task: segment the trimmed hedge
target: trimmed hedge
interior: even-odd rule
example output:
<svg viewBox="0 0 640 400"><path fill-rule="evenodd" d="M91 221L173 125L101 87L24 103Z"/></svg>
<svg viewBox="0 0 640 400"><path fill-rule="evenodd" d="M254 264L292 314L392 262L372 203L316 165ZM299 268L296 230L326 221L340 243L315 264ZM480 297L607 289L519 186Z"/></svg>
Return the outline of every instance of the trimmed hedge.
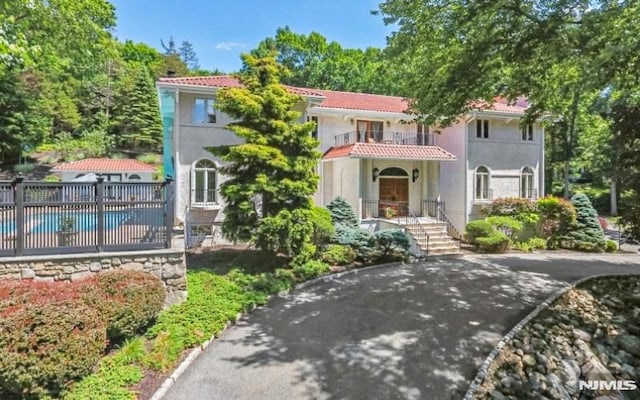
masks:
<svg viewBox="0 0 640 400"><path fill-rule="evenodd" d="M489 236L496 231L493 226L489 221L483 220L477 220L468 223L465 228L465 232L464 236L466 241L471 244L476 244L477 238Z"/></svg>
<svg viewBox="0 0 640 400"><path fill-rule="evenodd" d="M487 253L502 253L506 252L509 248L511 241L504 233L500 232L494 232L486 237L480 237L476 239L477 246L482 252Z"/></svg>
<svg viewBox="0 0 640 400"><path fill-rule="evenodd" d="M112 342L119 342L134 335L150 325L162 309L166 293L161 280L147 273L139 271L109 271L96 275L95 280L95 285L85 287L83 295L84 301L96 308L107 322L107 337Z"/></svg>
<svg viewBox="0 0 640 400"><path fill-rule="evenodd" d="M490 223L494 228L508 236L512 241L515 240L523 228L523 223L515 218L507 216L492 216L485 219Z"/></svg>
<svg viewBox="0 0 640 400"><path fill-rule="evenodd" d="M90 373L103 354L107 340L106 336L105 323L96 310L76 299L54 300L49 303L22 304L5 310L0 314L0 386L7 391L28 398L55 397L72 382Z"/></svg>
<svg viewBox="0 0 640 400"><path fill-rule="evenodd" d="M132 335L153 321L164 303L165 292L160 280L144 272L122 271L100 273L83 281L66 282L0 281L0 386L7 392L18 394L24 398L56 397L74 381L90 373L104 354L110 339L119 340Z"/></svg>

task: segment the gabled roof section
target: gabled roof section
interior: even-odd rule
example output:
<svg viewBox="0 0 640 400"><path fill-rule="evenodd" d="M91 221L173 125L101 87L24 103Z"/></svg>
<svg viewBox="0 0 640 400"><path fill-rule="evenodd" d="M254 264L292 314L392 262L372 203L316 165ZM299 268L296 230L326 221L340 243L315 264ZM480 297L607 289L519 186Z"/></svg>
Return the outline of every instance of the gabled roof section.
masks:
<svg viewBox="0 0 640 400"><path fill-rule="evenodd" d="M379 159L416 160L456 160L456 156L438 146L399 145L371 143L356 143L347 146L335 147L328 150L323 156L323 160L327 160L339 158L356 158Z"/></svg>
<svg viewBox="0 0 640 400"><path fill-rule="evenodd" d="M133 159L117 159L95 158L88 159L64 163L52 168L53 172L70 171L103 172L113 171L130 172L156 172L156 169L152 166Z"/></svg>

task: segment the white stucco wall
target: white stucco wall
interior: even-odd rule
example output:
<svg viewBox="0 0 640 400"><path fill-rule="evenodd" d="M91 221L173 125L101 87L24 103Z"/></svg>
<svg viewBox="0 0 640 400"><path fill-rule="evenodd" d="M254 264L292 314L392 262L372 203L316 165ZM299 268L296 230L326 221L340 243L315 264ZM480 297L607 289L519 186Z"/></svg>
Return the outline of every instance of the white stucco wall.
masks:
<svg viewBox="0 0 640 400"><path fill-rule="evenodd" d="M105 171L90 171L97 174L115 174L121 176L121 182L153 182L153 172L141 172ZM59 174L62 181L67 182L72 181L79 175L84 175L90 172L86 171L61 171ZM132 175L138 175L141 179L135 179L131 180L128 178Z"/></svg>
<svg viewBox="0 0 640 400"><path fill-rule="evenodd" d="M463 229L466 222L466 210L465 206L466 192L466 188L464 183L466 179L466 158L465 125L464 121L459 121L450 127L442 129L437 129L442 133L434 135L434 141L440 146L455 155L457 159L453 161L440 162L439 185L439 190L440 200L446 202L446 214L458 230ZM433 193L432 198L437 197L437 194Z"/></svg>
<svg viewBox="0 0 640 400"><path fill-rule="evenodd" d="M543 131L540 125L534 124L533 141L522 140L519 118L499 119L490 119L489 139L477 138L475 131L475 121L470 122L467 129L468 151L467 174L466 182L468 197L466 206L469 220L481 217L480 211L482 204L474 201L475 170L480 166L486 166L490 172L489 188L493 193L493 198L520 197L521 170L525 167L530 167L534 172L533 188L538 191L538 195L543 195L541 188L543 184L543 152L544 146Z"/></svg>

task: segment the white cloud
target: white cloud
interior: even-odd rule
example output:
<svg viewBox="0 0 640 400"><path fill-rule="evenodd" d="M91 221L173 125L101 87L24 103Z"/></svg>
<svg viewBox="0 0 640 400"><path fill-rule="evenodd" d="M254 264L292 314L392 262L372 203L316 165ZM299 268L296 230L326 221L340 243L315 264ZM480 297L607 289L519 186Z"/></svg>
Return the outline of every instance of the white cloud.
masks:
<svg viewBox="0 0 640 400"><path fill-rule="evenodd" d="M245 48L246 46L245 44L237 42L229 41L224 41L226 42L221 42L215 45L215 49L224 50L229 51L227 50L232 50L235 48Z"/></svg>

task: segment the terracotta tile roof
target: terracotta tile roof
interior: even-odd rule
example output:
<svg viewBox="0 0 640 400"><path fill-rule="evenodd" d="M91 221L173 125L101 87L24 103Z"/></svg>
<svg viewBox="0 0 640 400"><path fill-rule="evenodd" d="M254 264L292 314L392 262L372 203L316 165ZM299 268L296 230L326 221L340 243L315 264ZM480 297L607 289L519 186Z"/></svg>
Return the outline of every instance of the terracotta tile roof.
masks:
<svg viewBox="0 0 640 400"><path fill-rule="evenodd" d="M159 82L196 86L219 88L232 87L240 87L242 86L238 79L235 77L227 75L222 75L218 76L208 76L186 77L160 77ZM285 85L284 85L291 93L309 96L323 96L318 91L311 89L301 88Z"/></svg>
<svg viewBox="0 0 640 400"><path fill-rule="evenodd" d="M510 103L507 99L500 97L496 97L491 107L486 107L486 103L482 102L476 102L471 105L477 105L477 109L480 110L484 109L487 110L502 112L520 114L524 114L528 108L528 104L527 100L523 97L518 98L514 103Z"/></svg>
<svg viewBox="0 0 640 400"><path fill-rule="evenodd" d="M156 172L156 169L152 166L133 159L117 159L95 158L88 159L70 162L58 165L51 170L54 171L78 171L99 172L103 171L144 172Z"/></svg>
<svg viewBox="0 0 640 400"><path fill-rule="evenodd" d="M305 96L324 97L323 101L315 107L324 108L369 111L397 113L405 113L408 106L407 100L401 97L338 91L297 87L284 85L293 93ZM217 76L177 77L164 77L159 79L159 83L166 83L217 88L232 87L241 87L240 83L236 77L225 75ZM520 98L512 105L505 99L497 96L492 107L486 108L486 103L480 102L473 103L481 109L518 114L523 114L528 106L525 98Z"/></svg>
<svg viewBox="0 0 640 400"><path fill-rule="evenodd" d="M331 148L323 156L323 160L347 157L352 158L391 159L420 160L454 160L457 158L451 153L438 146L399 145L371 143L356 143L351 145Z"/></svg>
<svg viewBox="0 0 640 400"><path fill-rule="evenodd" d="M407 110L408 106L407 100L401 97L378 95L361 93L345 92L326 90L317 90L327 98L317 107L373 111L399 113L403 113Z"/></svg>

